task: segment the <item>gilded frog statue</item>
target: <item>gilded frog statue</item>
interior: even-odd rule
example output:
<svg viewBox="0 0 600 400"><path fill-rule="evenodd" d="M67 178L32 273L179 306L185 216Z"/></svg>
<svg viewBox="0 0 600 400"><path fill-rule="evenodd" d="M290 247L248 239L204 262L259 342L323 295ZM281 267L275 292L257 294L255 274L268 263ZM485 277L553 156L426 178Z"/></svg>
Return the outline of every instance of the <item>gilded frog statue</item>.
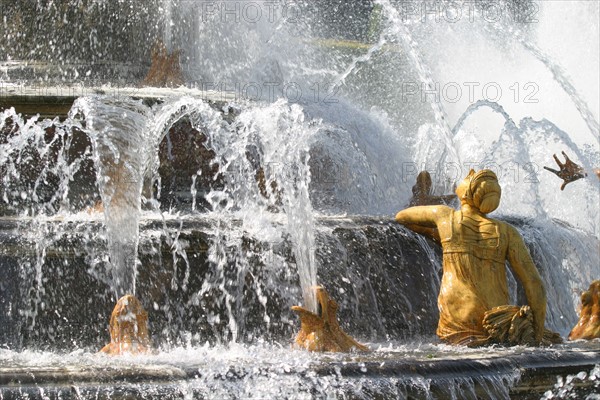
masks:
<svg viewBox="0 0 600 400"><path fill-rule="evenodd" d="M134 354L147 353L151 350L148 328L148 315L141 303L134 295L126 295L119 299L111 315L110 324L110 328L111 342L101 349L101 352L111 355Z"/></svg>
<svg viewBox="0 0 600 400"><path fill-rule="evenodd" d="M319 312L316 314L300 306L293 306L291 309L299 315L301 322L301 329L297 336L295 341L297 345L309 351L320 352L347 352L353 349L361 351L369 351L368 347L359 343L347 334L341 329L337 320L337 313L338 305L336 301L330 298L324 287L317 287L315 288Z"/></svg>

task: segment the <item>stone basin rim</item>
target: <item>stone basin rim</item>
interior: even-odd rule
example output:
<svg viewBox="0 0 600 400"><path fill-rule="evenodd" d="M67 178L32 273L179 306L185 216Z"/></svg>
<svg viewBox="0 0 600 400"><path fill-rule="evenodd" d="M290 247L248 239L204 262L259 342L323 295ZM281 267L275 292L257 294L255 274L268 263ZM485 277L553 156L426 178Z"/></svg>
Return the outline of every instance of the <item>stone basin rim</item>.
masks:
<svg viewBox="0 0 600 400"><path fill-rule="evenodd" d="M488 357L464 358L459 357L427 360L404 358L406 354L398 354L395 358L375 359L366 356L364 361L340 361L316 360L310 363L307 368L282 370L281 366L268 364L258 365L260 371L283 375L297 374L305 377L313 373L319 376L338 376L347 379L367 378L378 379L399 378L408 382L415 378L423 378L435 381L443 381L451 379L508 376L521 377L516 387L533 384L530 380L542 380L555 384L557 375L577 374L582 371L588 372L600 364L600 349L582 351L558 349L552 352L513 354L508 355L492 354ZM67 386L80 385L97 386L116 385L120 383L146 383L159 386L205 377L222 378L222 374L226 367L214 372L203 370L206 364L198 363L182 366L161 363L117 366L80 367L76 366L51 367L45 366L0 366L0 391L9 388L46 385L57 386ZM251 369L256 369L257 365L247 368L231 363L226 379L231 381L240 380L249 374ZM595 384L590 380L589 385Z"/></svg>

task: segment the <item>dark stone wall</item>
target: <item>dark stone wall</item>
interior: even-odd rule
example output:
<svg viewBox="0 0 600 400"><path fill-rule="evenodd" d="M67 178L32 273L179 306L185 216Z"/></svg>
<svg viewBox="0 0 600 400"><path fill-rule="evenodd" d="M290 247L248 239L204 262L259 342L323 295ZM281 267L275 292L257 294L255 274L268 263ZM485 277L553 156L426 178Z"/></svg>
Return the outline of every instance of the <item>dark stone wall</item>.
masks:
<svg viewBox="0 0 600 400"><path fill-rule="evenodd" d="M216 242L209 222L185 221L177 242L185 245L186 264L183 253L173 254L172 240L164 233L161 238L147 234L161 229L161 223L154 222L142 227L138 276L136 293L148 311L152 336L156 345L185 343L228 342L236 335L236 340L251 343L259 338L289 342L300 325L289 306L302 303L291 245L287 240L275 246L245 234L240 247L223 247L226 261L219 266L209 260L208 248ZM363 340L397 339L433 334L438 319L435 302L437 287L437 262L427 250L429 245L399 226L381 223L373 218L338 221L325 221L319 227L317 258L319 265L319 281L340 304L339 314L342 327ZM2 318L0 344L7 343L9 348L33 348L55 350L70 348L98 349L109 340L108 321L116 299L108 284L109 276L102 263L92 262L105 251L106 244L98 240L86 244L86 236L100 227L80 228L63 225L64 234L47 248L39 274L36 263L40 256L35 244L3 231L5 243L12 241L18 245L4 248L0 266L3 270L0 300ZM179 224L174 222L165 232L176 232ZM209 283L209 290L203 290L204 283ZM232 320L237 328L232 330Z"/></svg>
<svg viewBox="0 0 600 400"><path fill-rule="evenodd" d="M20 346L19 331L19 327L16 322L18 318L18 308L17 308L19 292L18 285L18 260L14 258L5 256L0 254L0 281L0 348L15 348Z"/></svg>
<svg viewBox="0 0 600 400"><path fill-rule="evenodd" d="M0 62L17 61L16 65L9 64L8 78L13 82L50 83L60 84L71 83L82 83L90 86L108 83L126 86L137 86L149 70L151 50L158 39L162 38L164 21L159 10L160 1L128 0L122 1L71 0L0 0L0 54Z"/></svg>

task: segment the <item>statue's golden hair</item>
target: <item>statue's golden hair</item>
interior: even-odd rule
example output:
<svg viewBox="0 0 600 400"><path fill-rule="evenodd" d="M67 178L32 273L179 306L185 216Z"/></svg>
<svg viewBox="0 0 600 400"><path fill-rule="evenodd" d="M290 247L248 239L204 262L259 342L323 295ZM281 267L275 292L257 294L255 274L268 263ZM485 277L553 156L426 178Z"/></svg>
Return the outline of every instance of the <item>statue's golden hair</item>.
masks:
<svg viewBox="0 0 600 400"><path fill-rule="evenodd" d="M491 212L498 208L501 197L501 189L496 175L492 170L485 169L476 173L474 170L471 170L465 179L460 183L456 189L456 193L463 204L466 203L479 210L481 213L486 214Z"/></svg>

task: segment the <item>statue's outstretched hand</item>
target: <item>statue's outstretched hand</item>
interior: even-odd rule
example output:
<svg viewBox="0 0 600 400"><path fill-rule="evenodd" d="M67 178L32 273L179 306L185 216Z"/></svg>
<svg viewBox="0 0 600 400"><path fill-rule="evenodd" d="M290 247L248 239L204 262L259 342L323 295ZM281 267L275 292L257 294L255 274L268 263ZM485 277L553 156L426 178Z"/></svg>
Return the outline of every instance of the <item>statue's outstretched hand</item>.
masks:
<svg viewBox="0 0 600 400"><path fill-rule="evenodd" d="M562 153L565 158L565 163L561 162L555 154L553 156L557 164L560 168L560 170L557 170L544 166L545 169L555 174L564 181L561 187L563 191L567 184L587 176L582 167L575 163L571 161L564 151Z"/></svg>

